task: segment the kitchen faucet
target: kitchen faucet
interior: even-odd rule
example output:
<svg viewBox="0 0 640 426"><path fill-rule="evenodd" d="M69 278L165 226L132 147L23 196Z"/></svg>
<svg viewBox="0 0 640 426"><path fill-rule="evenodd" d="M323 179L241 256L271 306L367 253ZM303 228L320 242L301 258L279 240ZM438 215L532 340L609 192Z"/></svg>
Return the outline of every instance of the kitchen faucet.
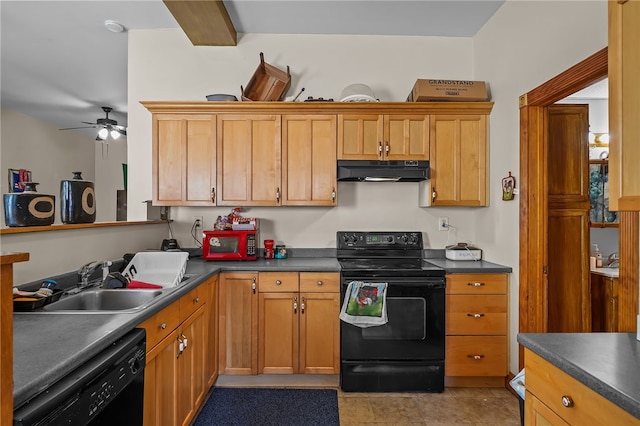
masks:
<svg viewBox="0 0 640 426"><path fill-rule="evenodd" d="M78 291L97 284L89 285L89 278L98 268L102 267L102 279L104 279L109 272L109 267L113 263L110 261L104 261L100 262L96 261L91 261L81 267L78 271L78 275L79 281L77 286Z"/></svg>

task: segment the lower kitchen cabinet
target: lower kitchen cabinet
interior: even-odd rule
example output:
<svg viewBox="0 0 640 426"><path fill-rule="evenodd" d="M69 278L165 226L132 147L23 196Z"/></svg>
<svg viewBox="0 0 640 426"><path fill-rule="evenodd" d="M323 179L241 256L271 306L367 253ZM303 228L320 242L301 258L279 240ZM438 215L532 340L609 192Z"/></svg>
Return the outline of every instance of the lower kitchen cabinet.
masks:
<svg viewBox="0 0 640 426"><path fill-rule="evenodd" d="M448 274L447 278L446 295L446 339L445 372L447 386L471 386L478 385L503 387L508 370L508 342L507 338L508 322L508 279L507 274Z"/></svg>
<svg viewBox="0 0 640 426"><path fill-rule="evenodd" d="M592 316L592 332L618 332L618 287L619 279L614 277L610 277L595 273L590 273L591 312Z"/></svg>
<svg viewBox="0 0 640 426"><path fill-rule="evenodd" d="M207 337L207 348L205 362L205 375L207 388L212 387L218 376L218 356L219 344L218 340L219 332L218 328L219 322L218 318L219 312L218 304L219 300L218 294L219 280L217 275L208 281L206 290L208 291L207 300L209 307L206 312L207 316L207 326L208 330Z"/></svg>
<svg viewBox="0 0 640 426"><path fill-rule="evenodd" d="M525 349L526 390L525 403L525 425L638 425L638 419L614 404L528 349Z"/></svg>
<svg viewBox="0 0 640 426"><path fill-rule="evenodd" d="M208 283L204 283L190 292L174 303L140 324L147 331L147 362L145 368L144 416L144 425L181 425L190 424L194 417L208 390L205 368L208 339L207 293Z"/></svg>
<svg viewBox="0 0 640 426"><path fill-rule="evenodd" d="M259 274L259 343L258 374L339 374L339 273L329 273L265 272Z"/></svg>
<svg viewBox="0 0 640 426"><path fill-rule="evenodd" d="M258 273L230 273L220 273L219 297L219 374L234 375L253 375L258 373L258 296L257 292L258 278Z"/></svg>

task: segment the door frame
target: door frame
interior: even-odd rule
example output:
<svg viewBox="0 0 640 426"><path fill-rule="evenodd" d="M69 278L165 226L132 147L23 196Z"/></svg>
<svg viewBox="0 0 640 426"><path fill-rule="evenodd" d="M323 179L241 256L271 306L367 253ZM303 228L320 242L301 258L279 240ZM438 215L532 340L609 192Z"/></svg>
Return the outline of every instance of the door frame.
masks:
<svg viewBox="0 0 640 426"><path fill-rule="evenodd" d="M548 202L547 197L546 155L547 131L546 115L548 106L608 76L608 48L606 47L589 57L521 96L519 100L520 114L520 181L519 278L519 333L547 333L548 320L547 311L547 247L546 242ZM631 331L635 329L635 316L638 310L638 257L637 253L638 241L638 212L620 212L620 281L619 308L620 312L619 331ZM519 346L519 365L523 367L523 347Z"/></svg>

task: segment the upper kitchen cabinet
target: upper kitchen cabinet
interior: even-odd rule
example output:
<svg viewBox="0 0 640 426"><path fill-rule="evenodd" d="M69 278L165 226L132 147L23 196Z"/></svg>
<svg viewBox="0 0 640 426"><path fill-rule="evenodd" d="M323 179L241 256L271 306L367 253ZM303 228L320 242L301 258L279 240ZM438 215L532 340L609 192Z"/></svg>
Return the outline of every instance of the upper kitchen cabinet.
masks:
<svg viewBox="0 0 640 426"><path fill-rule="evenodd" d="M152 121L153 129L152 160L153 188L153 205L181 205L208 206L215 205L216 171L216 116L212 114L154 114Z"/></svg>
<svg viewBox="0 0 640 426"><path fill-rule="evenodd" d="M421 184L421 190L426 193L425 199L421 201L421 205L444 206L488 206L487 187L488 176L487 157L488 133L488 117L489 109L486 114L454 115L435 115L431 117L430 130L430 180Z"/></svg>
<svg viewBox="0 0 640 426"><path fill-rule="evenodd" d="M219 188L216 201L218 205L269 206L280 206L282 201L281 187L281 115L244 114L240 115L230 114L219 114L218 119L218 149L217 168L218 176L217 180Z"/></svg>
<svg viewBox="0 0 640 426"><path fill-rule="evenodd" d="M338 114L338 159L365 160L429 160L429 116L421 114L410 115L404 114Z"/></svg>
<svg viewBox="0 0 640 426"><path fill-rule="evenodd" d="M282 117L282 205L298 205L335 206L337 202L336 149L336 115L286 115Z"/></svg>
<svg viewBox="0 0 640 426"><path fill-rule="evenodd" d="M609 125L610 143L609 166L609 209L615 211L640 211L640 169L637 162L640 155L640 95L638 88L640 84L640 52L638 45L640 38L640 1L610 1L608 5L609 17L608 68L609 88Z"/></svg>

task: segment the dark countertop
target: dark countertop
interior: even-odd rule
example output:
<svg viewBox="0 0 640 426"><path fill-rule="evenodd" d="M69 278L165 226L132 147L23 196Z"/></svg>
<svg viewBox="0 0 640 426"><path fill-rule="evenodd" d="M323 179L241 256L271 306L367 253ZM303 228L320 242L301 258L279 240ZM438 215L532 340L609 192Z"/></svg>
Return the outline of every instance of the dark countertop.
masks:
<svg viewBox="0 0 640 426"><path fill-rule="evenodd" d="M446 273L512 273L512 268L483 260L477 261L454 261L443 258L426 258L424 261L445 269Z"/></svg>
<svg viewBox="0 0 640 426"><path fill-rule="evenodd" d="M332 272L340 272L340 266L333 249L299 249L289 251L289 258L280 260L232 261L205 261L200 258L189 259L185 275L189 278L176 287L164 290L166 295L158 297L154 303L140 311L128 313L46 313L42 312L14 313L13 319L14 327L14 407L19 406L51 385L97 354L145 320L177 300L185 294L219 272L234 271L258 272L265 271ZM487 262L453 262L442 259L428 259L433 263L446 269L447 273L466 272L510 272L511 268ZM67 278L75 280L75 272L57 277L59 284ZM473 263L474 269L470 271L466 263Z"/></svg>
<svg viewBox="0 0 640 426"><path fill-rule="evenodd" d="M522 345L626 411L640 419L640 343L637 339L636 333L545 333L543 334L518 334L517 341ZM525 372L525 387L526 385L526 370Z"/></svg>

